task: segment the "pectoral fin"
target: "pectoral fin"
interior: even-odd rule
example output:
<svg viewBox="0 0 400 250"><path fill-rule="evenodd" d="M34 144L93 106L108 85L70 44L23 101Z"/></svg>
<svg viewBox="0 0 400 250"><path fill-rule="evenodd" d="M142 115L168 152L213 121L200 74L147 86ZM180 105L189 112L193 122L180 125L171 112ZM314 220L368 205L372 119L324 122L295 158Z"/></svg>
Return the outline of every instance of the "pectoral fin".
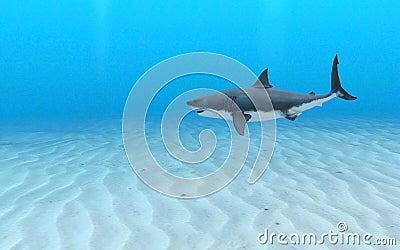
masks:
<svg viewBox="0 0 400 250"><path fill-rule="evenodd" d="M247 121L250 120L251 116L252 115L247 114L243 114L243 112L239 111L237 111L232 113L233 121L236 130L240 135L244 135L244 129Z"/></svg>
<svg viewBox="0 0 400 250"><path fill-rule="evenodd" d="M293 115L286 115L285 118L291 121L293 121L299 116L295 114Z"/></svg>

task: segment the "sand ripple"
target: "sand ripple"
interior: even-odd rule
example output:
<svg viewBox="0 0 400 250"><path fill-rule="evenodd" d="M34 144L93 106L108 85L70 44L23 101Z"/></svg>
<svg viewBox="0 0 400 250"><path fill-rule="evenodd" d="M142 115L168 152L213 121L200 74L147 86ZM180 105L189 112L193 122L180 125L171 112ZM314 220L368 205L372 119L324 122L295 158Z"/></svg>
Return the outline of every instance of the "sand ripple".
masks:
<svg viewBox="0 0 400 250"><path fill-rule="evenodd" d="M346 221L351 232L368 232L380 237L399 237L400 227L400 123L396 121L384 121L360 119L346 120L314 120L303 118L295 122L279 121L275 152L268 169L261 179L252 186L247 183L251 163L246 165L237 178L226 188L208 197L192 200L178 200L164 196L149 188L138 179L127 161L123 147L119 121L106 121L72 125L63 129L48 129L4 127L0 129L0 249L190 249L264 249L257 242L256 236L266 228L274 232L309 232L320 233L334 230L338 221ZM325 245L325 249L339 249L340 246ZM197 140L197 134L193 134L193 139Z"/></svg>

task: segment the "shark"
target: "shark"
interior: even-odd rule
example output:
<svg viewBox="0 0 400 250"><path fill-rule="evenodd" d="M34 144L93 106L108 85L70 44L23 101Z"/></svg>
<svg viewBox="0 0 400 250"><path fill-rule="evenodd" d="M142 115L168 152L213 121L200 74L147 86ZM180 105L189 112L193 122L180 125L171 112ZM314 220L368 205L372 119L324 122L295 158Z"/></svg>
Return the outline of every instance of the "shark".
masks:
<svg viewBox="0 0 400 250"><path fill-rule="evenodd" d="M198 115L206 117L232 120L235 128L238 133L243 136L245 127L247 122L253 122L271 120L280 118L284 118L293 121L305 111L318 106L337 97L346 100L355 100L358 98L351 95L343 89L339 78L338 69L338 55L336 54L333 61L331 73L331 85L330 92L326 94L316 94L312 92L306 94L293 92L274 88L270 83L268 75L268 67L261 73L254 84L246 88L236 88L219 91L188 101L187 104L190 108L196 111Z"/></svg>

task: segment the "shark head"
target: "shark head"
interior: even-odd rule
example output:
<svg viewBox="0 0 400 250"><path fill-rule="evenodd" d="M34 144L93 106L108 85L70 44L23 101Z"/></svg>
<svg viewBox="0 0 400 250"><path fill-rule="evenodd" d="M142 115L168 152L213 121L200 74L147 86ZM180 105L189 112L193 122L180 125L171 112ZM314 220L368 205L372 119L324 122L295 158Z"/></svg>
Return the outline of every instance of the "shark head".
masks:
<svg viewBox="0 0 400 250"><path fill-rule="evenodd" d="M207 110L211 111L215 111L222 110L224 107L226 100L227 97L223 94L218 92L210 94L191 100L187 102L187 105L194 110L199 114L202 113Z"/></svg>
<svg viewBox="0 0 400 250"><path fill-rule="evenodd" d="M198 113L204 112L205 109L209 108L207 100L204 98L196 98L198 99L194 99L187 102L187 105Z"/></svg>

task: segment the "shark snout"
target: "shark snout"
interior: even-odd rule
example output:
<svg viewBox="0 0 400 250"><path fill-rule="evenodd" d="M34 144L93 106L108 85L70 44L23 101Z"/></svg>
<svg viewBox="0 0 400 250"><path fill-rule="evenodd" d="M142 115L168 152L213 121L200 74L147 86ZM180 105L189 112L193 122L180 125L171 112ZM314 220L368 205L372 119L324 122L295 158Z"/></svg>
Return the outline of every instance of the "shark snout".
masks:
<svg viewBox="0 0 400 250"><path fill-rule="evenodd" d="M187 100L187 105L194 110L199 114L205 111L205 105L204 107L205 101L200 98L197 99L192 100L188 101Z"/></svg>
<svg viewBox="0 0 400 250"><path fill-rule="evenodd" d="M187 105L193 108L199 108L204 106L204 101L202 101L202 100L198 98L199 99L195 99L193 100L187 101Z"/></svg>
<svg viewBox="0 0 400 250"><path fill-rule="evenodd" d="M195 104L194 100L190 100L192 101L188 101L185 103L189 106L194 107L195 105Z"/></svg>

